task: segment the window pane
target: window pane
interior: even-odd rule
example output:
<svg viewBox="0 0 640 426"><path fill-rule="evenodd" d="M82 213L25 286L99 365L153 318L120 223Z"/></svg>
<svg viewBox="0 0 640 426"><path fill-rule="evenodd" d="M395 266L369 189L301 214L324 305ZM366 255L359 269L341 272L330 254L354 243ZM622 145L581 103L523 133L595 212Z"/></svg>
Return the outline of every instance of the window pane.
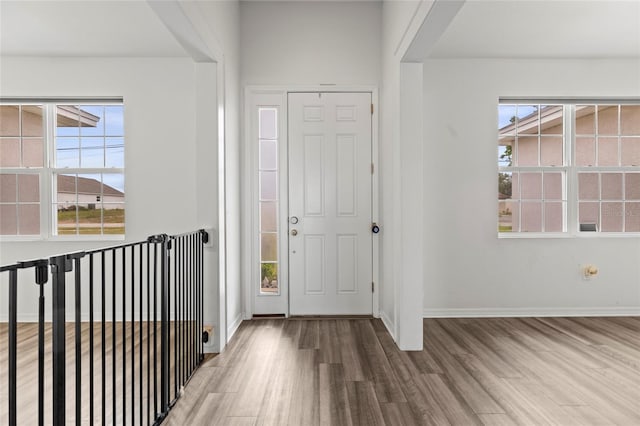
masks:
<svg viewBox="0 0 640 426"><path fill-rule="evenodd" d="M22 143L23 153L23 167L43 167L44 163L44 143L42 138L31 138L27 139L23 139Z"/></svg>
<svg viewBox="0 0 640 426"><path fill-rule="evenodd" d="M576 154L576 166L593 166L596 164L595 159L595 138L576 138L575 146Z"/></svg>
<svg viewBox="0 0 640 426"><path fill-rule="evenodd" d="M125 199L124 198L125 187L124 174L118 173L105 173L102 175L103 189L104 195L105 197L104 202L113 202L124 203Z"/></svg>
<svg viewBox="0 0 640 426"><path fill-rule="evenodd" d="M125 234L125 205L122 203L111 203L105 202L103 205L103 209L102 213L104 218L103 229L104 234ZM113 199L109 196L105 196L106 200ZM99 205L95 205L99 208Z"/></svg>
<svg viewBox="0 0 640 426"><path fill-rule="evenodd" d="M270 172L260 172L260 196L261 200L277 200L277 172Z"/></svg>
<svg viewBox="0 0 640 426"><path fill-rule="evenodd" d="M581 135L595 135L595 106L591 106L577 105L576 108L576 123L575 121L576 134Z"/></svg>
<svg viewBox="0 0 640 426"><path fill-rule="evenodd" d="M259 111L259 139L277 139L277 110L269 108L260 108Z"/></svg>
<svg viewBox="0 0 640 426"><path fill-rule="evenodd" d="M544 173L544 198L547 200L563 200L563 173Z"/></svg>
<svg viewBox="0 0 640 426"><path fill-rule="evenodd" d="M625 173L625 200L640 200L640 173Z"/></svg>
<svg viewBox="0 0 640 426"><path fill-rule="evenodd" d="M515 134L515 122L517 115L516 109L516 105L498 104L498 127L500 130L500 134Z"/></svg>
<svg viewBox="0 0 640 426"><path fill-rule="evenodd" d="M4 174L0 174L0 202L4 202L15 203L17 200L17 175L13 174L6 174L2 173Z"/></svg>
<svg viewBox="0 0 640 426"><path fill-rule="evenodd" d="M518 231L517 226L514 230L513 225L514 209L518 208L516 202L509 200L499 200L498 209L498 228L499 232L507 232Z"/></svg>
<svg viewBox="0 0 640 426"><path fill-rule="evenodd" d="M18 220L19 224L18 235L36 235L40 234L40 204L18 204Z"/></svg>
<svg viewBox="0 0 640 426"><path fill-rule="evenodd" d="M612 136L616 136L619 134L618 129L618 106L602 105L598 107L598 118L597 123L598 127L597 129L598 135Z"/></svg>
<svg viewBox="0 0 640 426"><path fill-rule="evenodd" d="M518 159L518 166L539 166L538 157L538 139L537 135L532 137L519 137L517 141Z"/></svg>
<svg viewBox="0 0 640 426"><path fill-rule="evenodd" d="M263 233L260 235L261 239L261 261L277 261L278 259L277 255L278 251L278 247L277 234L273 233Z"/></svg>
<svg viewBox="0 0 640 426"><path fill-rule="evenodd" d="M17 208L16 204L0 204L0 234L5 235L17 235Z"/></svg>
<svg viewBox="0 0 640 426"><path fill-rule="evenodd" d="M599 229L600 204L597 202L580 202L579 205L579 224L596 224Z"/></svg>
<svg viewBox="0 0 640 426"><path fill-rule="evenodd" d="M15 105L4 105L0 107L0 136L12 136L16 137L20 136L19 113L19 106Z"/></svg>
<svg viewBox="0 0 640 426"><path fill-rule="evenodd" d="M123 106L119 105L117 106L105 106L105 135L110 136L124 136L124 115Z"/></svg>
<svg viewBox="0 0 640 426"><path fill-rule="evenodd" d="M20 167L20 139L16 138L2 138L0 141L0 167Z"/></svg>
<svg viewBox="0 0 640 426"><path fill-rule="evenodd" d="M621 139L621 158L623 166L640 166L640 137L625 137Z"/></svg>
<svg viewBox="0 0 640 426"><path fill-rule="evenodd" d="M277 170L277 141L273 140L260 140L260 163L259 167L263 170Z"/></svg>
<svg viewBox="0 0 640 426"><path fill-rule="evenodd" d="M31 105L33 106L22 106L22 136L33 137L42 137L44 134L43 111L42 106Z"/></svg>
<svg viewBox="0 0 640 426"><path fill-rule="evenodd" d="M123 145L119 147L107 145L106 152L105 165L106 167L123 168L124 166L124 149ZM111 139L111 142L116 142ZM109 142L109 138L107 141Z"/></svg>
<svg viewBox="0 0 640 426"><path fill-rule="evenodd" d="M559 202L553 202L549 203L545 203L545 232L562 232L563 230L564 217L563 212L563 203Z"/></svg>
<svg viewBox="0 0 640 426"><path fill-rule="evenodd" d="M517 117L513 118L516 125L517 134L539 134L538 105L517 105Z"/></svg>
<svg viewBox="0 0 640 426"><path fill-rule="evenodd" d="M540 105L540 133L546 135L563 135L564 128L563 125L563 105Z"/></svg>
<svg viewBox="0 0 640 426"><path fill-rule="evenodd" d="M542 232L542 202L521 202L521 232Z"/></svg>
<svg viewBox="0 0 640 426"><path fill-rule="evenodd" d="M277 232L277 202L260 202L260 232Z"/></svg>
<svg viewBox="0 0 640 426"><path fill-rule="evenodd" d="M602 208L601 229L604 232L621 232L623 229L623 202L603 202L601 208Z"/></svg>
<svg viewBox="0 0 640 426"><path fill-rule="evenodd" d="M578 180L579 200L598 200L600 191L599 190L599 177L598 173L579 173L578 176Z"/></svg>
<svg viewBox="0 0 640 426"><path fill-rule="evenodd" d="M80 154L80 149L65 149L63 150L58 150L56 154L56 166L59 168L76 168L80 166L79 158Z"/></svg>
<svg viewBox="0 0 640 426"><path fill-rule="evenodd" d="M541 137L540 141L541 151L541 166L559 166L563 165L563 141L562 137Z"/></svg>
<svg viewBox="0 0 640 426"><path fill-rule="evenodd" d="M80 132L81 136L98 136L104 134L104 106L88 105L78 106L79 110L80 122L81 123Z"/></svg>
<svg viewBox="0 0 640 426"><path fill-rule="evenodd" d="M514 137L501 137L498 142L498 165L502 167L507 167L512 166L513 150L513 146L515 142Z"/></svg>
<svg viewBox="0 0 640 426"><path fill-rule="evenodd" d="M622 105L620 111L621 135L636 136L640 135L640 105Z"/></svg>
<svg viewBox="0 0 640 426"><path fill-rule="evenodd" d="M522 199L541 200L542 198L542 173L520 173L520 185L521 197Z"/></svg>
<svg viewBox="0 0 640 426"><path fill-rule="evenodd" d="M601 198L604 200L622 200L622 173L602 173L601 176Z"/></svg>
<svg viewBox="0 0 640 426"><path fill-rule="evenodd" d="M81 167L100 168L104 167L104 148L86 148L82 150L81 163Z"/></svg>
<svg viewBox="0 0 640 426"><path fill-rule="evenodd" d="M58 235L72 235L77 233L77 217L76 206L75 202L66 202L57 205L57 220L58 226L56 231Z"/></svg>
<svg viewBox="0 0 640 426"><path fill-rule="evenodd" d="M80 235L100 235L102 232L102 209L97 209L95 203L79 203L77 207L78 229Z"/></svg>
<svg viewBox="0 0 640 426"><path fill-rule="evenodd" d="M58 105L56 111L56 137L65 136L78 136L80 131L80 122L78 114L78 110L76 107L68 105Z"/></svg>
<svg viewBox="0 0 640 426"><path fill-rule="evenodd" d="M22 174L18 176L18 202L39 202L40 198L39 175L26 175Z"/></svg>
<svg viewBox="0 0 640 426"><path fill-rule="evenodd" d="M626 202L625 205L625 231L630 232L640 232L640 202Z"/></svg>
<svg viewBox="0 0 640 426"><path fill-rule="evenodd" d="M261 292L269 293L278 291L278 263L261 263L261 284L260 286Z"/></svg>
<svg viewBox="0 0 640 426"><path fill-rule="evenodd" d="M512 181L512 186L511 184L512 192L512 198L517 199L521 198L520 197L520 174L518 173L512 173L511 179Z"/></svg>
<svg viewBox="0 0 640 426"><path fill-rule="evenodd" d="M599 137L598 140L598 166L618 166L618 137L613 138Z"/></svg>
<svg viewBox="0 0 640 426"><path fill-rule="evenodd" d="M82 137L80 140L82 149L89 148L95 148L100 147L101 149L104 145L104 137Z"/></svg>

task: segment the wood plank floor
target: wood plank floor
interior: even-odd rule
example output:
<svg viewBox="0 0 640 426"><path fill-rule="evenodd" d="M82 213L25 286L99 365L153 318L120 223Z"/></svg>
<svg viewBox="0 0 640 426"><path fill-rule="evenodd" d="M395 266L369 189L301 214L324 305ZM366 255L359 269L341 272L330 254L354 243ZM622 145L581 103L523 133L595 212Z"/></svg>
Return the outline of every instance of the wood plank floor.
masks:
<svg viewBox="0 0 640 426"><path fill-rule="evenodd" d="M169 425L524 425L640 425L640 317L618 318L424 319L424 350L420 352L400 352L379 319L291 320L271 319L244 322L223 354L207 361L195 374L165 422Z"/></svg>
<svg viewBox="0 0 640 426"><path fill-rule="evenodd" d="M101 323L97 321L94 325L94 352L93 356L94 374L94 387L92 392L90 385L90 331L88 323L81 323L82 346L81 355L81 425L101 424L103 401L105 404L105 424L152 424L154 419L154 407L160 403L160 325L158 321L155 340L152 323L142 322L127 322L124 328L122 322L105 323L104 376L103 372ZM36 323L19 323L17 337L17 421L19 425L36 425L38 416L38 329ZM76 382L75 331L74 324L66 323L66 424L76 424ZM3 322L0 326L0 426L8 425L8 326ZM45 383L44 396L45 424L52 424L52 339L51 323L45 323ZM176 342L174 330L175 322L170 322L171 332L169 347L169 398L174 399L182 378L186 378L190 371L185 363L180 363L176 373ZM92 399L94 404L94 419L90 419L90 406ZM195 323L184 321L182 325L195 327ZM195 353L189 352L190 358L195 365ZM104 377L104 394L101 388ZM113 371L114 355L116 367ZM182 342L180 348L187 347Z"/></svg>

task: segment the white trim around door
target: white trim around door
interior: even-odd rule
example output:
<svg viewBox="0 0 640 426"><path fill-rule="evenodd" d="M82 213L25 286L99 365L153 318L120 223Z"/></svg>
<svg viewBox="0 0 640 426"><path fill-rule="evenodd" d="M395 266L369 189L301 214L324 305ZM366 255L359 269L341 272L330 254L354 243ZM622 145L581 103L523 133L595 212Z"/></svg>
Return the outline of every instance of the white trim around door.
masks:
<svg viewBox="0 0 640 426"><path fill-rule="evenodd" d="M243 310L245 319L250 319L256 314L266 314L277 313L289 316L288 257L288 174L287 159L288 148L287 131L287 98L289 93L306 92L329 93L370 93L373 105L371 142L373 171L371 206L372 221L379 224L379 165L378 148L379 106L378 89L370 86L311 86L297 87L247 86L245 90L244 103L244 121L241 153L242 169L241 200L242 260ZM277 141L277 163L283 167L277 167L277 192L278 215L276 231L270 228L268 232L276 232L278 236L277 283L271 287L277 287L277 290L261 291L259 287L261 276L260 241L257 237L260 233L260 181L259 142L261 136ZM372 251L372 274L374 285L372 301L372 313L375 318L379 316L380 293L379 286L379 238L374 235ZM258 127L260 109L274 110L278 118L276 132L260 135ZM267 174L273 170L267 167L262 173ZM271 117L273 113L267 110L265 117Z"/></svg>

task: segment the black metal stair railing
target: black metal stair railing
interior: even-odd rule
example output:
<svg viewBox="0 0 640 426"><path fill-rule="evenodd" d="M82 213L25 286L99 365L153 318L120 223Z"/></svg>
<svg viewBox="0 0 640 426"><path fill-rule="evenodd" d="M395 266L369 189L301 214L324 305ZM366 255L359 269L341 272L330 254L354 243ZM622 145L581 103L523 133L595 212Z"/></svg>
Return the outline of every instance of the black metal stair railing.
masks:
<svg viewBox="0 0 640 426"><path fill-rule="evenodd" d="M151 236L147 240L101 249L70 253L1 267L0 273L8 273L8 327L7 402L0 401L0 413L7 412L6 419L0 418L0 423L12 426L32 421L36 402L18 403L20 374L33 374L32 370L20 371L18 347L18 275L30 270L35 271L35 283L39 286L37 338L38 353L37 386L37 424L63 425L68 423L154 425L161 423L181 394L181 390L203 359L202 331L203 327L204 248L209 236L203 229L193 232L171 236L164 234ZM45 286L48 282L50 266L51 292L50 300L45 300ZM67 387L74 387L74 401L68 401ZM45 307L51 308L51 323L45 321ZM66 303L73 292L73 309L67 309Z"/></svg>

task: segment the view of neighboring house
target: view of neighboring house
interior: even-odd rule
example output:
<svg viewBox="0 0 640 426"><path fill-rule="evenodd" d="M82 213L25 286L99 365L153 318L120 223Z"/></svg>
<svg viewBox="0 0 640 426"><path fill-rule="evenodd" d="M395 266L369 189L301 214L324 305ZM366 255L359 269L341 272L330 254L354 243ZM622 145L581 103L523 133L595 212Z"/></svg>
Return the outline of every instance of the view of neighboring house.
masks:
<svg viewBox="0 0 640 426"><path fill-rule="evenodd" d="M640 232L640 174L624 168L640 165L640 105L575 105L575 129L564 129L566 119L562 105L533 105L519 108L534 111L521 117L514 112L511 122L499 129L499 143L503 165L512 168L513 172L503 169L499 176L498 203L500 232L563 232L568 205L567 173L577 173L578 224L585 230L594 229L606 232ZM515 105L500 105L507 110ZM575 138L575 144L566 139Z"/></svg>
<svg viewBox="0 0 640 426"><path fill-rule="evenodd" d="M103 208L106 210L123 208L125 197L123 192L118 190L95 179L72 175L65 175L61 174L57 176L57 210L64 209L78 205L88 209Z"/></svg>

